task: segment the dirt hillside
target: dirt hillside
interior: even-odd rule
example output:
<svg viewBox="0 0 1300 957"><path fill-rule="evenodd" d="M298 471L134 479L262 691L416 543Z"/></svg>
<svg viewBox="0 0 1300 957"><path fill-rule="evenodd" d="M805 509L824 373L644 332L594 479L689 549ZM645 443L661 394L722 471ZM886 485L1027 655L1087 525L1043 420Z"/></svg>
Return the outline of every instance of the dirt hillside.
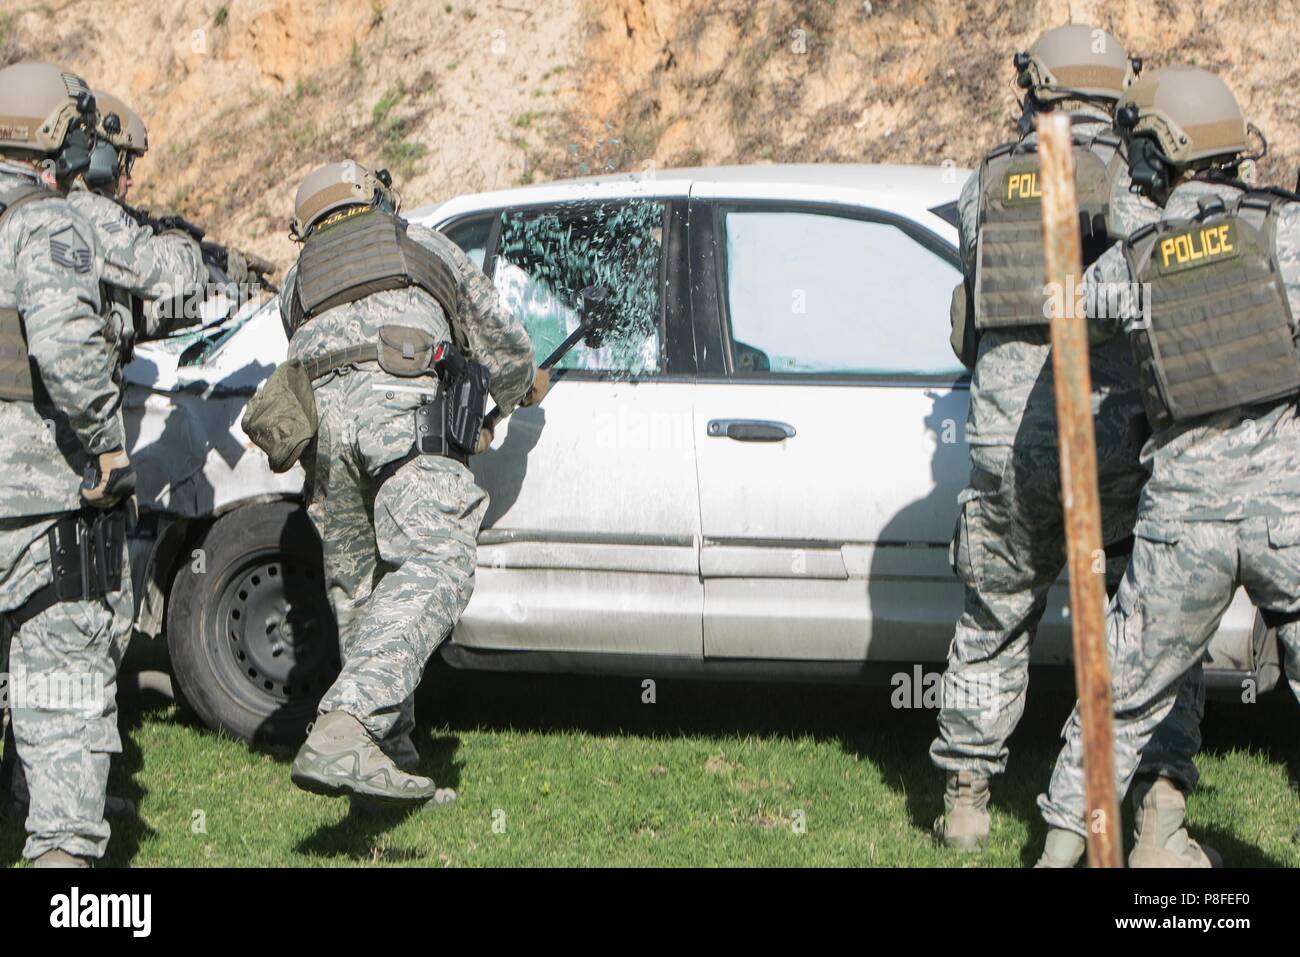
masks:
<svg viewBox="0 0 1300 957"><path fill-rule="evenodd" d="M1300 153L1299 64L1284 38L1300 17L1300 0L1076 0L873 0L866 2L703 0L579 0L418 2L414 0L89 0L44 3L0 0L0 63L34 57L63 63L131 102L148 121L153 150L138 168L137 202L178 209L208 226L212 234L287 264L294 250L285 233L296 181L318 162L347 156L392 168L409 207L460 193L572 175L723 162L858 161L970 165L985 147L1003 139L1018 110L1009 59L1046 26L1071 20L1110 28L1152 67L1182 62L1220 71L1268 137L1273 152L1261 165L1261 178L1292 186Z"/></svg>

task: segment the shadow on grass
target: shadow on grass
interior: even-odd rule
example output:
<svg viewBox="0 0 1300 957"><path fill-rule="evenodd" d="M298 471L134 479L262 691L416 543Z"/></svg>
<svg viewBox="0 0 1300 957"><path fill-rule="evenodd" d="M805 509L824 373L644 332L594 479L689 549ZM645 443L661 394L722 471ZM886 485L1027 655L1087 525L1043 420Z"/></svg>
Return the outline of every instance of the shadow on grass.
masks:
<svg viewBox="0 0 1300 957"><path fill-rule="evenodd" d="M882 781L906 800L910 823L919 830L918 840L928 840L929 827L941 808L943 777L930 763L928 750L937 730L934 710L895 708L891 703L892 689L886 685L805 684L737 681L656 679L656 704L642 704L642 678L527 675L457 671L435 660L421 686L417 711L423 720L455 730L566 732L682 738L708 736L808 738L838 744L846 753L875 767ZM1033 836L1032 864L1046 831L1034 802L1046 783L1059 747L1058 734L1075 702L1068 675L1045 672L1032 684L1024 717L1012 740L1009 773L994 786L994 806L1025 824Z"/></svg>
<svg viewBox="0 0 1300 957"><path fill-rule="evenodd" d="M422 850L387 846L380 841L380 836L414 815L436 815L442 809L435 807L400 810L387 810L368 808L363 803L354 801L349 803L349 813L335 824L322 826L297 844L295 850L308 857L331 858L342 856L369 863L399 863L403 861L419 861L427 864L427 853ZM419 773L430 777L441 787L459 788L461 763L454 758L461 740L454 735L432 736L424 725L416 728L414 739L421 756Z"/></svg>
<svg viewBox="0 0 1300 957"><path fill-rule="evenodd" d="M484 674L455 670L435 660L417 697L422 723L462 730L557 732L679 737L715 736L804 737L836 743L847 753L875 767L884 783L906 800L910 821L923 841L941 808L942 776L931 764L927 752L936 732L935 713L928 709L897 709L891 705L891 688L875 685L800 684L656 679L656 704L642 704L642 678ZM992 805L1024 825L1029 836L1020 859L1027 867L1036 861L1047 831L1035 802L1047 783L1060 747L1059 735L1076 701L1068 670L1034 670L1023 718L1010 741L1009 771L994 781ZM1290 731L1297 717L1295 701L1285 687L1250 706L1210 701L1204 723L1204 755L1249 749L1287 767L1292 782L1300 782L1300 744ZM1283 862L1217 829L1198 832L1235 867L1281 866ZM1124 801L1124 834L1131 834L1131 815Z"/></svg>
<svg viewBox="0 0 1300 957"><path fill-rule="evenodd" d="M927 751L935 733L935 713L927 709L895 709L889 686L777 683L656 678L656 703L642 703L642 678L529 675L456 671L435 658L417 695L416 745L421 754L420 771L444 786L459 788L463 765L456 757L462 731L482 730L685 738L714 736L811 739L833 743L876 770L884 784L903 797L918 841L927 840L929 827L941 804L942 776L930 763ZM993 803L1000 813L1024 825L1028 837L1019 860L1031 866L1046 834L1035 800L1047 781L1059 747L1059 733L1074 703L1068 672L1033 672L1024 717L1011 740L1009 772L994 782ZM1286 767L1292 782L1300 781L1300 743L1293 733L1297 705L1286 690L1267 695L1253 707L1210 702L1204 724L1204 754L1250 750ZM319 828L296 846L307 857L381 863L422 860L425 852L386 845L382 836L405 816L349 812L336 823ZM124 753L115 759L110 790L137 801L146 795L133 779L143 760L131 733L146 719L167 719L172 705L147 693L120 701ZM1278 866L1282 862L1219 828L1200 828L1197 834L1235 866ZM116 825L105 864L126 866L152 829L141 822ZM22 826L11 822L0 828L0 854L15 860L22 850ZM287 766L294 747L253 746L252 750ZM203 735L213 734L190 719L175 717ZM1131 832L1126 808L1125 835ZM285 766L285 788L292 787Z"/></svg>

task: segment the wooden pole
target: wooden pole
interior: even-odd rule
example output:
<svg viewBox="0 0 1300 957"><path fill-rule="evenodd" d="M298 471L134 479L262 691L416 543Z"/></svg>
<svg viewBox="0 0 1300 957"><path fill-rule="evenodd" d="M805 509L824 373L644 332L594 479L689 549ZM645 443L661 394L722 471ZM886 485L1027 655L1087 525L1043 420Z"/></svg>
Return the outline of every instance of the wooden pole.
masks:
<svg viewBox="0 0 1300 957"><path fill-rule="evenodd" d="M1046 296L1049 303L1062 496L1066 532L1075 672L1081 720L1084 763L1088 862L1090 867L1120 867L1120 821L1115 791L1112 709L1105 631L1104 552L1102 544L1086 316L1078 314L1076 288L1083 281L1070 121L1065 114L1042 114L1037 123L1046 265Z"/></svg>

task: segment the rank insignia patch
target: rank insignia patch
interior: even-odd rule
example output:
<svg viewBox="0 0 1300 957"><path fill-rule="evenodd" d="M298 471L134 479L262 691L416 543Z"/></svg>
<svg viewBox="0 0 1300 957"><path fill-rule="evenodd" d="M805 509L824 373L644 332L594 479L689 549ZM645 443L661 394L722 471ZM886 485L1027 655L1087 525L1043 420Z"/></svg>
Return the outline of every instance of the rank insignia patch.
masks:
<svg viewBox="0 0 1300 957"><path fill-rule="evenodd" d="M79 274L91 273L92 265L91 249L73 226L67 226L50 236L49 243L51 259L57 264L73 270Z"/></svg>

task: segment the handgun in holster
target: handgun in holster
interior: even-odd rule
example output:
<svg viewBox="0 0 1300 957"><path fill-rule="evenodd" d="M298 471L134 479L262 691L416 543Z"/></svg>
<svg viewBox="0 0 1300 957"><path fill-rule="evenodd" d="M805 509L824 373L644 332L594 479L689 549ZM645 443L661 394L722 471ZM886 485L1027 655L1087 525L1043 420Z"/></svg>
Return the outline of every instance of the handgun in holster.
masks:
<svg viewBox="0 0 1300 957"><path fill-rule="evenodd" d="M124 557L129 509L125 501L112 508L103 510L88 508L58 519L47 534L49 546L52 581L29 598L25 604L10 614L18 627L58 603L99 599L121 592L123 587Z"/></svg>
<svg viewBox="0 0 1300 957"><path fill-rule="evenodd" d="M434 353L434 369L439 379L439 390L434 401L421 406L417 413L417 445L421 454L452 454L459 457L467 457L475 451L485 416L490 384L490 372L485 366L469 358L454 342L444 341L436 345Z"/></svg>
<svg viewBox="0 0 1300 957"><path fill-rule="evenodd" d="M127 507L124 503L108 510L86 509L58 521L50 531L51 564L54 574L54 585L59 601L89 600L121 592L123 568L123 547L126 541Z"/></svg>

